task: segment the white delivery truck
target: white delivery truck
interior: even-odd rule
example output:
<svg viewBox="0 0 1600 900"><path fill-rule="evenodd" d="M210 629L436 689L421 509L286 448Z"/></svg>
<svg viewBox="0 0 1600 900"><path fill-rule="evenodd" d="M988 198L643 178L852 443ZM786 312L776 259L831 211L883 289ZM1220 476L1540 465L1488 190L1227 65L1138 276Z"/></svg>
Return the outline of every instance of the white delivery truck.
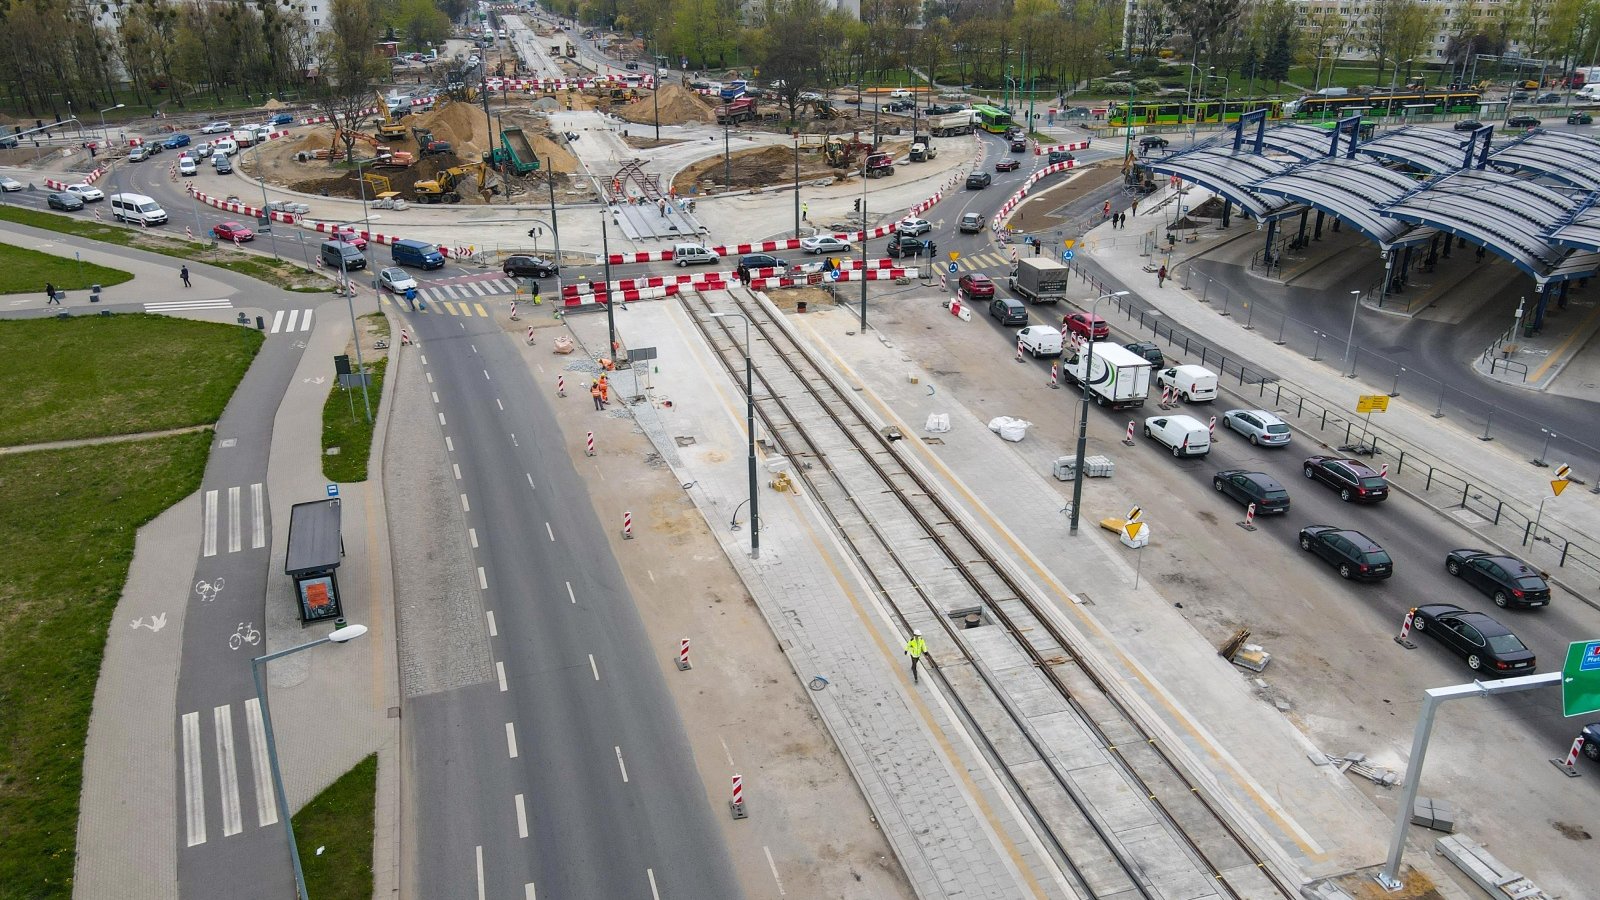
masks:
<svg viewBox="0 0 1600 900"><path fill-rule="evenodd" d="M1125 348L1106 341L1100 341L1093 344L1092 358L1087 346L1068 357L1062 367L1063 374L1069 383L1086 385L1097 404L1117 409L1142 406L1149 395L1151 368L1149 361Z"/></svg>
<svg viewBox="0 0 1600 900"><path fill-rule="evenodd" d="M1057 303L1066 296L1070 269L1062 263L1042 257L1024 257L1019 260L1016 269L1009 278L1009 289L1030 303Z"/></svg>
<svg viewBox="0 0 1600 900"><path fill-rule="evenodd" d="M958 112L927 116L924 128L934 136L946 137L969 134L973 133L973 113L969 110L962 110Z"/></svg>

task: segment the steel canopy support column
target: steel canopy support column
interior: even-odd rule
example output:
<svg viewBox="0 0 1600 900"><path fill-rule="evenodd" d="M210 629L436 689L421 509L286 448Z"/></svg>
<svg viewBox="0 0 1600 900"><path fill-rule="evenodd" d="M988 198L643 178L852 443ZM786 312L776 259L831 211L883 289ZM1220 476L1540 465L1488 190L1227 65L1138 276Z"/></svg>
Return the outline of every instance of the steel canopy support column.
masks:
<svg viewBox="0 0 1600 900"><path fill-rule="evenodd" d="M1325 217L1324 211L1318 210L1316 216L1313 232L1313 241L1320 241Z"/></svg>

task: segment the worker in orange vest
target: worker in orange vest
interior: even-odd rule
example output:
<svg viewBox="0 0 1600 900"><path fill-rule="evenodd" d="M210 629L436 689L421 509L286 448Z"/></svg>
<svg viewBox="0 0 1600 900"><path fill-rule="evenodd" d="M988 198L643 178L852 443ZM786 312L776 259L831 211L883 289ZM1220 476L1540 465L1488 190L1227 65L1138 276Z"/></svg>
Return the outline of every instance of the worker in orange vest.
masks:
<svg viewBox="0 0 1600 900"><path fill-rule="evenodd" d="M591 383L590 393L596 410L601 410L604 408L600 383L596 381Z"/></svg>
<svg viewBox="0 0 1600 900"><path fill-rule="evenodd" d="M601 405L603 406L609 402L609 384L606 374L601 374L597 382L600 395Z"/></svg>

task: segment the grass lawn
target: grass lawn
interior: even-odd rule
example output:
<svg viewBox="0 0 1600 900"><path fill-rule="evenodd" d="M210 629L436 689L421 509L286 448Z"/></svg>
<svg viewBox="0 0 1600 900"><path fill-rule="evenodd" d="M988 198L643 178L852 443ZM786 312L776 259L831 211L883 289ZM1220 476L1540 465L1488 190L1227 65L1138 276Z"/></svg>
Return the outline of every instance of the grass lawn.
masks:
<svg viewBox="0 0 1600 900"><path fill-rule="evenodd" d="M289 261L248 254L230 247L186 240L157 231L101 223L54 213L9 206L0 206L0 220L144 250L185 260L219 267L260 280L286 290L301 292L320 292L332 290L332 282ZM280 247L280 254L288 255L299 244L295 241Z"/></svg>
<svg viewBox="0 0 1600 900"><path fill-rule="evenodd" d="M372 854L374 838L377 756L369 755L312 800L293 817L293 826L309 896L322 900L370 900L373 890Z"/></svg>
<svg viewBox="0 0 1600 900"><path fill-rule="evenodd" d="M60 290L86 289L93 284L108 286L127 282L133 277L131 273L90 263L80 263L75 259L0 243L0 294L39 293L43 303L43 286L47 281Z"/></svg>
<svg viewBox="0 0 1600 900"><path fill-rule="evenodd" d="M126 579L138 528L199 487L213 434L207 431L150 440L0 456L0 567L0 847L0 898L71 898L84 744L108 627ZM27 381L18 371L6 371L3 378L13 385ZM154 765L160 761L129 761L130 765Z"/></svg>
<svg viewBox="0 0 1600 900"><path fill-rule="evenodd" d="M0 361L0 380L10 386L0 394L0 446L151 431L214 423L265 339L252 328L141 314L83 316L66 319L0 320Z"/></svg>
<svg viewBox="0 0 1600 900"><path fill-rule="evenodd" d="M366 411L359 386L346 390L335 384L325 402L323 414L323 473L329 481L343 483L366 481L374 428L366 420ZM387 360L380 351L369 349L370 342L363 342L363 354L372 379L367 391L374 419L379 416L379 406ZM359 320L363 335L374 335L387 338L389 332L387 320L380 312L362 316ZM326 450L339 447L338 455L327 455ZM355 356L350 354L351 366L355 367Z"/></svg>

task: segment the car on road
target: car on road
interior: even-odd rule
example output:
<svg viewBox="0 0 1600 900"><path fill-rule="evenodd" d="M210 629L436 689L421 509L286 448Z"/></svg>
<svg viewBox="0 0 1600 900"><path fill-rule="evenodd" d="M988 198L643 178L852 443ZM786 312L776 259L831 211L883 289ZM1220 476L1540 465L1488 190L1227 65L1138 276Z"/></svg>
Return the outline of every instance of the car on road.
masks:
<svg viewBox="0 0 1600 900"><path fill-rule="evenodd" d="M896 89L898 90L891 91L888 96L892 99L910 99L913 95L910 90L902 89Z"/></svg>
<svg viewBox="0 0 1600 900"><path fill-rule="evenodd" d="M897 233L909 236L917 236L931 231L933 226L928 220L914 217L907 217L898 222Z"/></svg>
<svg viewBox="0 0 1600 900"><path fill-rule="evenodd" d="M1213 486L1217 491L1238 501L1244 506L1255 505L1257 514L1288 513L1291 501L1287 491L1282 484L1266 473L1231 469L1218 471L1213 477Z"/></svg>
<svg viewBox="0 0 1600 900"><path fill-rule="evenodd" d="M396 294L404 294L408 289L417 289L418 283L405 269L397 267L388 267L380 270L378 278L380 286Z"/></svg>
<svg viewBox="0 0 1600 900"><path fill-rule="evenodd" d="M1447 572L1476 587L1492 599L1497 606L1539 607L1547 605L1551 598L1550 587L1543 574L1516 558L1479 549L1455 549L1447 554L1445 565Z"/></svg>
<svg viewBox="0 0 1600 900"><path fill-rule="evenodd" d="M982 232L986 226L986 221L980 213L967 212L962 214L958 224L959 233L974 234Z"/></svg>
<svg viewBox="0 0 1600 900"><path fill-rule="evenodd" d="M1514 103L1519 102L1527 102L1531 100L1532 95L1528 90L1514 90L1509 95L1509 100Z"/></svg>
<svg viewBox="0 0 1600 900"><path fill-rule="evenodd" d="M1160 151L1165 151L1169 144L1168 139L1157 135L1147 135L1140 138L1139 145L1141 152L1147 153L1153 150Z"/></svg>
<svg viewBox="0 0 1600 900"><path fill-rule="evenodd" d="M1005 158L997 161L994 165L995 172L1006 172L1018 170L1021 165L1021 161L1013 158Z"/></svg>
<svg viewBox="0 0 1600 900"><path fill-rule="evenodd" d="M816 92L808 91L799 93L798 100L803 103L813 103L824 99L822 94Z"/></svg>
<svg viewBox="0 0 1600 900"><path fill-rule="evenodd" d="M179 158L177 164L178 174L185 177L197 175L197 165L196 160L192 157L186 155Z"/></svg>
<svg viewBox="0 0 1600 900"><path fill-rule="evenodd" d="M886 252L888 256L897 258L910 256L914 257L923 255L925 253L931 254L934 245L932 241L914 237L904 236L896 232L890 238L886 246Z"/></svg>
<svg viewBox="0 0 1600 900"><path fill-rule="evenodd" d="M1571 112L1566 118L1566 123L1570 125L1589 125L1593 124L1593 117L1590 113L1584 112Z"/></svg>
<svg viewBox="0 0 1600 900"><path fill-rule="evenodd" d="M368 240L351 226L335 227L331 230L329 239L354 244L358 250L366 250Z"/></svg>
<svg viewBox="0 0 1600 900"><path fill-rule="evenodd" d="M69 185L65 190L76 195L85 202L93 202L103 200L106 196L101 190L91 185L83 183Z"/></svg>
<svg viewBox="0 0 1600 900"><path fill-rule="evenodd" d="M1582 753L1590 759L1600 762L1600 722L1584 725L1581 734L1585 740Z"/></svg>
<svg viewBox="0 0 1600 900"><path fill-rule="evenodd" d="M1361 532L1329 525L1312 525L1302 528L1299 534L1299 547L1315 554L1332 564L1342 578L1354 580L1376 580L1389 578L1393 573L1393 560L1381 546Z"/></svg>
<svg viewBox="0 0 1600 900"><path fill-rule="evenodd" d="M1224 412L1222 419L1225 426L1245 437L1254 445L1277 446L1287 446L1292 438L1290 427L1281 419L1269 411L1258 409L1231 409Z"/></svg>
<svg viewBox="0 0 1600 900"><path fill-rule="evenodd" d="M190 145L192 141L191 137L187 134L178 133L171 136L162 142L161 146L167 149L176 149Z"/></svg>
<svg viewBox="0 0 1600 900"><path fill-rule="evenodd" d="M808 254L836 253L849 252L852 244L842 239L831 235L818 235L802 239L800 243L801 249Z"/></svg>
<svg viewBox="0 0 1600 900"><path fill-rule="evenodd" d="M1010 142L1009 149L1011 153L1027 153L1027 144L1025 140L1014 140Z"/></svg>
<svg viewBox="0 0 1600 900"><path fill-rule="evenodd" d="M914 109L914 104L908 100L897 100L889 102L884 108L886 111L894 113L906 112Z"/></svg>
<svg viewBox="0 0 1600 900"><path fill-rule="evenodd" d="M76 194L63 191L50 193L47 197L47 205L51 208L67 211L82 209L85 202Z"/></svg>
<svg viewBox="0 0 1600 900"><path fill-rule="evenodd" d="M217 240L240 242L246 242L254 240L254 233L242 224L237 222L230 221L220 223L213 227L212 231Z"/></svg>
<svg viewBox="0 0 1600 900"><path fill-rule="evenodd" d="M995 284L987 275L980 273L966 273L958 281L958 294L965 299L970 300L991 298L995 296Z"/></svg>
<svg viewBox="0 0 1600 900"><path fill-rule="evenodd" d="M528 255L512 255L505 260L502 267L504 274L516 277L546 278L555 276L558 271L558 266L552 262L540 257Z"/></svg>
<svg viewBox="0 0 1600 900"><path fill-rule="evenodd" d="M0 191L9 192L15 192L23 190L24 186L22 183L8 176L0 176Z"/></svg>
<svg viewBox="0 0 1600 900"><path fill-rule="evenodd" d="M992 182L992 177L987 173L975 172L968 175L966 182L966 189L982 189L988 187Z"/></svg>
<svg viewBox="0 0 1600 900"><path fill-rule="evenodd" d="M1561 94L1554 92L1548 92L1538 96L1534 102L1537 104L1558 104L1562 102L1562 98Z"/></svg>
<svg viewBox="0 0 1600 900"><path fill-rule="evenodd" d="M232 131L233 127L230 122L222 121L216 121L203 126L198 130L202 134L214 134L227 133Z"/></svg>
<svg viewBox="0 0 1600 900"><path fill-rule="evenodd" d="M215 152L215 146L208 144L200 144L192 147L185 151L186 154L198 159L202 159L210 157Z"/></svg>
<svg viewBox="0 0 1600 900"><path fill-rule="evenodd" d="M285 112L283 113L277 113L268 120L269 124L273 126L279 126L290 125L294 123L294 115Z"/></svg>
<svg viewBox="0 0 1600 900"><path fill-rule="evenodd" d="M1453 127L1453 131L1462 132L1474 131L1484 126L1483 123L1475 119L1470 119L1456 122Z"/></svg>
<svg viewBox="0 0 1600 900"><path fill-rule="evenodd" d="M1165 365L1165 356L1159 345L1152 341L1144 341L1125 344L1124 348L1138 355L1150 362L1153 367L1161 367Z"/></svg>
<svg viewBox="0 0 1600 900"><path fill-rule="evenodd" d="M1538 117L1529 115L1520 115L1509 118L1506 123L1507 128L1519 129L1528 129L1540 126L1541 121Z"/></svg>
<svg viewBox="0 0 1600 900"><path fill-rule="evenodd" d="M125 160L130 163L136 163L144 161L150 158L153 154L149 147L142 145L131 148Z"/></svg>
<svg viewBox="0 0 1600 900"><path fill-rule="evenodd" d="M1386 479L1377 471L1361 462L1351 459L1317 455L1306 459L1303 465L1303 473L1307 478L1322 482L1337 491L1341 499L1347 502L1380 502L1387 499L1389 490Z"/></svg>
<svg viewBox="0 0 1600 900"><path fill-rule="evenodd" d="M1063 316L1063 324L1070 333L1075 334L1093 341L1109 339L1109 326L1104 318L1084 312L1075 312Z"/></svg>
<svg viewBox="0 0 1600 900"><path fill-rule="evenodd" d="M1490 674L1519 675L1531 674L1536 668L1536 655L1509 629L1492 617L1484 613L1469 611L1453 604L1442 603L1420 605L1412 610L1412 629L1434 638L1465 660L1469 669Z"/></svg>

